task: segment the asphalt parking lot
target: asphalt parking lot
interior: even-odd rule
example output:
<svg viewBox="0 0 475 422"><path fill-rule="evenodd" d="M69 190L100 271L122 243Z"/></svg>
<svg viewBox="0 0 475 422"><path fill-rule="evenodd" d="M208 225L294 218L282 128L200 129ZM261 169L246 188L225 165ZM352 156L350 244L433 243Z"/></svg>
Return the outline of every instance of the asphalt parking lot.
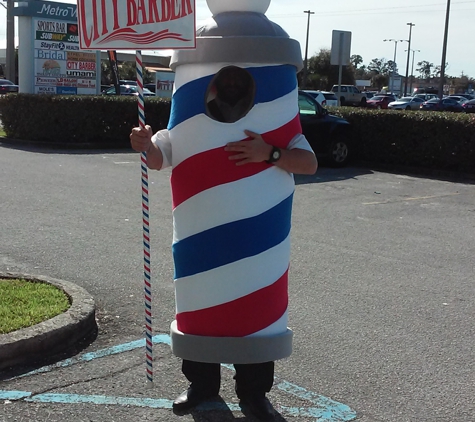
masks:
<svg viewBox="0 0 475 422"><path fill-rule="evenodd" d="M297 176L293 218L290 284L290 325L294 332L294 355L276 365L276 384L269 397L277 412L276 421L449 422L475 421L475 326L474 322L475 184L351 167L344 169L321 168L315 176ZM70 281L87 290L96 300L99 330L97 338L76 353L42 365L0 373L0 421L213 421L254 421L241 410L233 392L232 369L223 366L222 402L210 403L183 417L172 414L171 402L187 385L181 374L179 361L170 354L168 332L174 313L173 269L170 249L172 231L169 171L150 172L150 191L154 335L154 388L146 389L143 329L141 192L139 155L126 151L65 151L0 144L0 270L48 276Z"/></svg>

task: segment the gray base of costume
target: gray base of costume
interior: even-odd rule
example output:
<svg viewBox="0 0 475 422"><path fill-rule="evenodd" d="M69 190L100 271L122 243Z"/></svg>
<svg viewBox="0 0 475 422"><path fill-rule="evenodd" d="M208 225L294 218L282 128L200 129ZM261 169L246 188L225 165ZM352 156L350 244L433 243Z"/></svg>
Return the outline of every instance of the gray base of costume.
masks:
<svg viewBox="0 0 475 422"><path fill-rule="evenodd" d="M220 337L200 336L185 334L178 330L176 321L172 321L170 334L172 353L180 358L199 362L212 363L231 363L242 364L259 363L277 360L285 358L291 355L292 351L292 342L293 332L289 329L285 332L281 334L271 336L225 337Z"/></svg>

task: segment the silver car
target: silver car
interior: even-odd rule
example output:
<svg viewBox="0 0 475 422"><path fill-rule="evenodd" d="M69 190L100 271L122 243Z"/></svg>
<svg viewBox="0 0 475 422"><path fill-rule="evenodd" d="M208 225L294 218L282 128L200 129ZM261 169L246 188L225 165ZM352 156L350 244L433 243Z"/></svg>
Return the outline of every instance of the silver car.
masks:
<svg viewBox="0 0 475 422"><path fill-rule="evenodd" d="M403 110L419 110L420 106L424 101L425 100L419 97L403 97L395 101L394 101L388 104L388 109Z"/></svg>

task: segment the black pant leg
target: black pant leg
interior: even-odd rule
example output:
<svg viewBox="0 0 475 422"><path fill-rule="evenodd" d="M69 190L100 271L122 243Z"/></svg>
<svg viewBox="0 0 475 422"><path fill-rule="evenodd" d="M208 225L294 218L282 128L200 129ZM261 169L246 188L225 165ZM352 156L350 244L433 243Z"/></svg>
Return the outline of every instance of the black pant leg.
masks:
<svg viewBox="0 0 475 422"><path fill-rule="evenodd" d="M270 391L273 385L274 377L274 361L255 364L234 364L236 373L234 377L235 381L235 390L238 397L242 399L246 397L263 397L266 393Z"/></svg>
<svg viewBox="0 0 475 422"><path fill-rule="evenodd" d="M219 394L221 374L220 373L221 369L220 364L212 363L194 362L196 361L183 360L182 365L182 371L191 384L191 388L198 394L202 394L205 396L211 396Z"/></svg>

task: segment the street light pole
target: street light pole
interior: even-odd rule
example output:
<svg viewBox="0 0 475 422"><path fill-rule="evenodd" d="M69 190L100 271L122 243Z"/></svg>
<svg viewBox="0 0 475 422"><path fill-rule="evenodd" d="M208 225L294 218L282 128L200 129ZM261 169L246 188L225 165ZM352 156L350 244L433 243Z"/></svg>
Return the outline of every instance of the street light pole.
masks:
<svg viewBox="0 0 475 422"><path fill-rule="evenodd" d="M307 84L307 80L308 68L307 64L308 62L308 51L309 33L310 19L310 15L316 13L309 10L303 12L308 14L307 30L306 41L305 55L304 62L303 77L302 84L302 88L305 89Z"/></svg>
<svg viewBox="0 0 475 422"><path fill-rule="evenodd" d="M396 62L397 46L398 42L401 42L405 40L388 39L384 39L383 42L394 42L395 44L394 51L394 55L393 64L394 62L392 73L391 84L390 89L392 94L394 94L394 82L396 70L397 64L396 66Z"/></svg>
<svg viewBox="0 0 475 422"><path fill-rule="evenodd" d="M412 86L413 78L414 62L415 54L416 52L420 52L420 50L409 50L413 53L412 62L411 70L410 83L410 91L412 94ZM404 50L407 51L409 51L408 50Z"/></svg>
<svg viewBox="0 0 475 422"><path fill-rule="evenodd" d="M407 65L406 66L406 76L405 81L404 96L408 95L407 94L407 91L409 67L410 55L411 40L412 32L412 27L416 25L412 23L412 22L406 24L410 26L409 34L408 45Z"/></svg>
<svg viewBox="0 0 475 422"><path fill-rule="evenodd" d="M13 17L14 0L7 0L7 21L6 44L6 78L16 84L15 60L14 25L14 15Z"/></svg>
<svg viewBox="0 0 475 422"><path fill-rule="evenodd" d="M450 8L450 0L447 0L447 4L446 17L444 37L443 46L442 59L441 66L440 79L438 93L440 100L443 96L443 89L445 81L446 54L447 49L448 33L449 20Z"/></svg>

